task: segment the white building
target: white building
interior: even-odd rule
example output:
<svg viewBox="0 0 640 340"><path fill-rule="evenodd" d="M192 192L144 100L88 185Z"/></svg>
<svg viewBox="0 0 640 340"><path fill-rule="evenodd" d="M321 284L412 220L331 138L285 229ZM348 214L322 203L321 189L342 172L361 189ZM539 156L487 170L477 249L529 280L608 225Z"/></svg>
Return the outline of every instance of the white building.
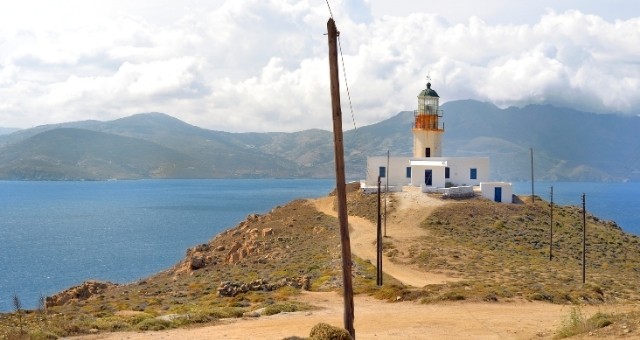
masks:
<svg viewBox="0 0 640 340"><path fill-rule="evenodd" d="M442 138L444 131L444 125L439 121L442 116L442 112L439 108L439 96L431 87L431 83L427 83L427 87L418 94L418 109L414 111L413 138L413 157L392 157L380 156L367 158L367 174L364 183L364 189L370 191L377 187L379 175L383 187L389 186L389 191L401 191L403 186L414 186L421 187L423 192L435 192L447 187L478 186L489 181L489 157L442 157ZM497 201L511 202L511 187L509 183L500 182L498 186L486 186L487 190L492 190L491 199L496 198L496 188L500 187L501 195Z"/></svg>

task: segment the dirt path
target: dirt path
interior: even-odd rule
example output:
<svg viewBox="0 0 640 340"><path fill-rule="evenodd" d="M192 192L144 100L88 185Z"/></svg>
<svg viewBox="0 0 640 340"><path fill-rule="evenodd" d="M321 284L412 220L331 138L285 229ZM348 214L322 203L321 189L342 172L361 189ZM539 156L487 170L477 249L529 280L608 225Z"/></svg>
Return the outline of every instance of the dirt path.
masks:
<svg viewBox="0 0 640 340"><path fill-rule="evenodd" d="M538 302L496 303L446 303L426 305L412 302L386 303L367 296L356 296L354 300L355 310L355 331L358 339L550 339L563 320L569 315L571 307ZM313 326L322 321L340 327L343 322L343 310L342 297L335 293L304 292L298 299L323 308L318 311L286 313L256 318L224 320L218 325L154 332L131 332L111 333L79 337L86 340L112 340L119 339L140 340L163 339L277 339L293 336L306 337ZM583 311L591 315L597 311L612 312L614 307L601 306L584 308Z"/></svg>
<svg viewBox="0 0 640 340"><path fill-rule="evenodd" d="M425 195L418 196L411 193L398 193L397 197L399 205L395 214L388 219L387 226L388 239L401 249L408 247L411 239L424 235L425 231L419 228L419 223L432 211L434 207L442 203ZM353 254L376 264L376 225L363 218L355 216L349 216L351 248ZM385 273L410 286L422 287L428 284L437 284L455 280L444 275L424 272L404 265L395 263L384 257L382 266ZM325 197L314 200L317 210L331 216L337 216L337 212L333 210L333 197ZM413 200L421 196L420 202L413 202ZM421 208L411 208L417 206Z"/></svg>

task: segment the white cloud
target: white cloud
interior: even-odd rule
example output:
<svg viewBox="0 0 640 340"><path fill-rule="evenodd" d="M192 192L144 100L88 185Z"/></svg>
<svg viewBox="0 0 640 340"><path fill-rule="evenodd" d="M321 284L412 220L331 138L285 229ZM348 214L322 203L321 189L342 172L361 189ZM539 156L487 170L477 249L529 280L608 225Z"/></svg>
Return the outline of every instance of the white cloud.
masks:
<svg viewBox="0 0 640 340"><path fill-rule="evenodd" d="M326 32L327 8L325 2L283 0L185 1L180 4L170 1L70 1L74 15L66 7L54 6L48 2L28 1L26 5L16 4L0 15L0 126L28 127L39 124L88 119L111 119L141 112L162 111L199 126L230 131L292 131L310 128L331 129ZM388 117L402 110L413 110L418 92L423 88L427 73L444 101L473 98L506 106L533 103L550 103L589 111L637 113L640 106L640 15L613 18L609 12L601 15L574 10L540 8L525 22L497 21L500 6L511 6L500 0L492 0L481 6L473 5L464 19L454 19L446 4L437 4L392 16L379 13L386 1L343 0L330 2L338 25L357 125L365 125ZM345 86L341 84L345 129L352 126Z"/></svg>

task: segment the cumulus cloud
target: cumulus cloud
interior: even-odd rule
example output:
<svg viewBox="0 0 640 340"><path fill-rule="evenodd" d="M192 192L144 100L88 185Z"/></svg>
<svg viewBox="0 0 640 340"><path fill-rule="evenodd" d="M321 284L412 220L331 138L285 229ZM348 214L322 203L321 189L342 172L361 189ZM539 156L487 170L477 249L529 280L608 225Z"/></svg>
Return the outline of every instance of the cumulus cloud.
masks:
<svg viewBox="0 0 640 340"><path fill-rule="evenodd" d="M236 131L293 131L311 128L331 128L326 31L326 23L329 13L325 2L282 0L231 0L205 5L191 0L169 12L165 6L179 6L172 2L163 2L163 11L141 0L130 6L116 0L116 10L96 1L97 9L87 7L84 18L65 22L64 11L54 11L35 25L10 19L11 15L1 14L0 52L0 125L26 127L40 124L87 119L112 119L140 112L162 111L196 125L214 129ZM362 126L386 118L402 110L413 110L418 92L424 87L427 74L443 100L472 99L492 102L502 106L547 103L595 112L639 113L640 103L640 17L612 20L574 10L559 12L549 10L534 23L514 24L491 24L475 16L454 24L435 13L416 13L400 16L372 16L370 0L330 1L341 36L341 43L356 123ZM341 83L345 128L352 126L345 84Z"/></svg>

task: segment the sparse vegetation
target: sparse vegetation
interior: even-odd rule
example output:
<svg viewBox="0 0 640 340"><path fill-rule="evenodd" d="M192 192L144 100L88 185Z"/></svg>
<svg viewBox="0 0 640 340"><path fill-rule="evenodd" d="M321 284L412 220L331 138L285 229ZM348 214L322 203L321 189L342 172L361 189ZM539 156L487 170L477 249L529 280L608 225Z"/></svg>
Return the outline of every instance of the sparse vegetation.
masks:
<svg viewBox="0 0 640 340"><path fill-rule="evenodd" d="M565 338L580 334L586 333L591 331L611 325L613 319L613 315L599 312L588 318L585 317L579 306L577 306L572 308L569 316L563 322L557 333L556 338Z"/></svg>
<svg viewBox="0 0 640 340"><path fill-rule="evenodd" d="M464 280L469 287L461 290L450 284L430 287L423 290L425 302L456 299L483 301L488 299L494 301L517 298L556 303L581 303L596 304L612 301L640 301L640 238L624 233L611 222L600 220L593 216L588 217L587 266L587 285L581 285L581 210L576 207L556 207L557 216L554 222L554 258L550 262L548 257L549 239L548 203L538 199L535 204L500 205L481 199L472 199L464 202L464 210L457 204L446 205L437 209L422 225L429 233L411 245L412 252L401 259L430 272L444 272Z"/></svg>

